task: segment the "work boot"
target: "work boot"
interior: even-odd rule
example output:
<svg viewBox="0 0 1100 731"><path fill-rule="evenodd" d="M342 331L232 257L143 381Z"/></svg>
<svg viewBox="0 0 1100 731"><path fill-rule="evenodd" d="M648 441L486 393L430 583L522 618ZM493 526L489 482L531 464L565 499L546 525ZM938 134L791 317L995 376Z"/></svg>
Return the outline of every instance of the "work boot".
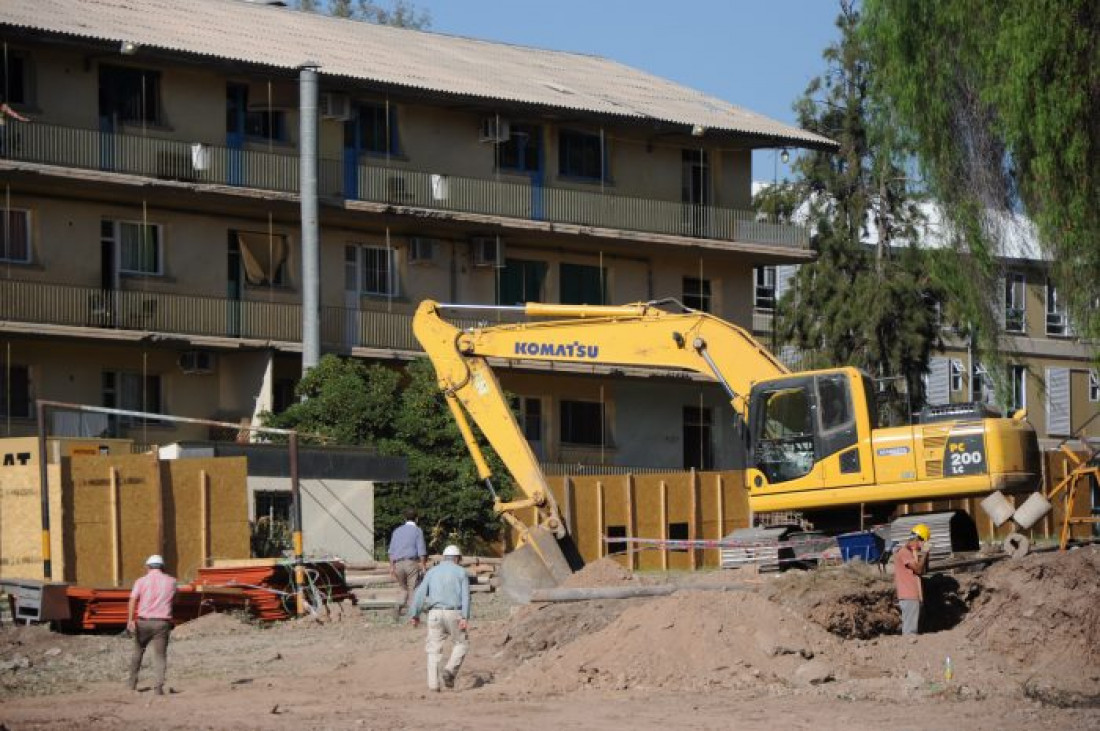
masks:
<svg viewBox="0 0 1100 731"><path fill-rule="evenodd" d="M454 687L455 675L450 671L444 668L441 672L441 678L443 683L446 688L451 689Z"/></svg>
<svg viewBox="0 0 1100 731"><path fill-rule="evenodd" d="M166 694L163 687L161 686L157 686L154 690L154 694L158 696L162 696Z"/></svg>

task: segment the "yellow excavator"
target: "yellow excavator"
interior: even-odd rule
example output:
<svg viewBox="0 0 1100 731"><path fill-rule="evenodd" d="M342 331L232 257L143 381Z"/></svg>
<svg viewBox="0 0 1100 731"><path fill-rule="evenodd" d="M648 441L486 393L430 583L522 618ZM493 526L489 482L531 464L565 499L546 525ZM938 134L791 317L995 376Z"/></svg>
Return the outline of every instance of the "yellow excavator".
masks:
<svg viewBox="0 0 1100 731"><path fill-rule="evenodd" d="M997 490L1019 492L1036 489L1041 478L1036 433L1021 413L1014 418L991 418L974 409L950 408L932 413L919 424L879 428L871 377L852 367L792 373L747 331L710 314L685 308L674 300L613 306L566 305L531 303L516 307L422 302L413 319L413 332L435 367L438 382L482 477L495 498L495 509L519 535L516 548L504 559L503 580L512 595L521 596L536 588L558 585L573 569L559 543L568 532L538 462L487 359L643 367L694 372L717 380L728 394L746 450L745 484L751 511L799 510L984 495ZM474 437L469 420L475 422L511 474L523 497L508 503L500 500L492 484L491 473ZM468 318L507 313L527 319L511 323L461 328L443 318L443 310ZM533 508L537 518L529 525L515 515L515 511Z"/></svg>

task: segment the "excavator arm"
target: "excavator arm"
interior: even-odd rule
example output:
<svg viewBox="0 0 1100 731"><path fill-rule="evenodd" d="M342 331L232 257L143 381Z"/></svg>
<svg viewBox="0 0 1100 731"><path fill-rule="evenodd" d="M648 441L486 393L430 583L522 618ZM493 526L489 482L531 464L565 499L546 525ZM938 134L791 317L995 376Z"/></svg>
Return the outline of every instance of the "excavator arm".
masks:
<svg viewBox="0 0 1100 731"><path fill-rule="evenodd" d="M517 587L513 594L519 596L538 586L558 584L572 571L555 539L565 539L566 528L542 470L512 412L488 359L499 359L676 369L701 373L719 381L726 389L734 410L742 420L747 416L747 397L753 382L787 374L788 370L745 330L703 312L670 312L650 303L610 306L562 305L530 303L521 307L497 307L441 304L430 300L422 302L413 319L413 332L435 367L438 381L482 478L494 496L496 510L519 534L519 545L506 560L505 583ZM469 420L476 424L507 467L523 497L514 501L501 502L493 486L491 473L474 436ZM441 310L461 312L512 310L533 318L556 318L462 329L443 319ZM515 516L516 510L534 509L536 517L531 527ZM510 562L517 570L507 571Z"/></svg>

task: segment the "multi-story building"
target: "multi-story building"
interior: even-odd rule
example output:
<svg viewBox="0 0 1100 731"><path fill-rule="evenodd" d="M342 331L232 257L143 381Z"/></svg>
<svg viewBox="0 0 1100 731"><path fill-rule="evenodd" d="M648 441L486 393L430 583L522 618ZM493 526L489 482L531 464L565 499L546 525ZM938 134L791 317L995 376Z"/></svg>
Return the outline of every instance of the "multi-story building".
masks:
<svg viewBox="0 0 1100 731"><path fill-rule="evenodd" d="M749 327L754 313L753 267L809 259L807 230L764 220L751 212L751 152L761 147L834 147L831 141L607 59L366 24L235 0L193 0L177 4L137 0L5 0L0 7L5 114L0 115L0 162L4 233L0 262L0 348L4 435L33 433L35 397L240 423L286 406L302 369L301 66L315 65L319 80L318 167L322 350L392 363L417 357L410 316L421 299L483 304L524 302L618 303L671 297ZM528 437L546 462L709 468L731 464L718 445L731 437L732 412L714 384L664 373L584 367L543 368L517 359L501 371L501 381L517 397ZM209 437L205 427L57 411L47 426L52 434L112 434L151 444Z"/></svg>
<svg viewBox="0 0 1100 731"><path fill-rule="evenodd" d="M1020 216L1000 225L1000 264L1005 273L1000 284L1001 331L998 335L999 356L1007 365L1005 388L998 389L991 368L987 369L965 330L945 326L942 333L944 348L931 358L926 379L926 395L929 405L981 402L1009 416L1023 408L1039 434L1041 446L1052 449L1068 437L1082 437L1100 444L1100 376L1095 365L1096 345L1079 338L1050 272L1050 261L1041 251L1033 224ZM797 272L797 265L759 266L754 275L754 330L761 339L772 345L774 310ZM941 211L934 206L925 205L920 244L937 249L946 246ZM781 347L775 348L782 355L793 355Z"/></svg>

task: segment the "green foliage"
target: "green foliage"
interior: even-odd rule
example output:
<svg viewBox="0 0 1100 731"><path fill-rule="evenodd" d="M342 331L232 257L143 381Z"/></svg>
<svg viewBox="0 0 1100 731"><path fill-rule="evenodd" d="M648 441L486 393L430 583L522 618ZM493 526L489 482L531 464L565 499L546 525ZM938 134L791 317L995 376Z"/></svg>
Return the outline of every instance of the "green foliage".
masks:
<svg viewBox="0 0 1100 731"><path fill-rule="evenodd" d="M300 382L295 392L304 399L278 415L265 415L265 424L325 436L328 443L373 447L381 455L404 457L408 462L409 481L375 486L375 528L378 538L388 537L390 530L403 522L402 513L409 507L417 509L432 547L437 551L450 541L469 549L494 541L499 536L500 524L492 509L492 499L479 477L427 360L415 361L403 371L327 355ZM494 475L494 486L505 497L511 496L511 482L499 459L482 443Z"/></svg>
<svg viewBox="0 0 1100 731"><path fill-rule="evenodd" d="M941 201L953 227L955 249L966 254L946 276L961 317L976 324L985 354L995 353L1000 309L999 293L1005 222L1021 209L1036 223L1044 251L1052 261L1053 275L1079 334L1100 342L1100 183L1100 4L1092 0L1041 0L921 2L906 0L866 0L863 32L876 68L878 85L899 125L909 136L931 192Z"/></svg>
<svg viewBox="0 0 1100 731"><path fill-rule="evenodd" d="M419 10L411 0L395 0L387 7L371 0L299 0L296 4L297 9L308 12L320 12L336 17L360 20L376 24L421 30L429 29L432 23L429 10Z"/></svg>
<svg viewBox="0 0 1100 731"><path fill-rule="evenodd" d="M810 152L795 162L801 180L781 187L767 203L781 215L804 214L813 233L812 244L818 256L813 263L802 266L790 292L780 302L776 328L778 341L797 345L804 352L804 368L856 365L878 378L902 377L915 408L923 399L922 377L938 337L935 302L939 292L927 273L926 254L913 245L921 216L910 192L905 168L906 150L893 133L887 113L871 95L871 68L858 33L859 16L850 2L842 2L838 22L842 40L825 51L826 74L813 80L796 106L801 126L839 141L838 153ZM873 249L864 243L872 226L877 243Z"/></svg>

